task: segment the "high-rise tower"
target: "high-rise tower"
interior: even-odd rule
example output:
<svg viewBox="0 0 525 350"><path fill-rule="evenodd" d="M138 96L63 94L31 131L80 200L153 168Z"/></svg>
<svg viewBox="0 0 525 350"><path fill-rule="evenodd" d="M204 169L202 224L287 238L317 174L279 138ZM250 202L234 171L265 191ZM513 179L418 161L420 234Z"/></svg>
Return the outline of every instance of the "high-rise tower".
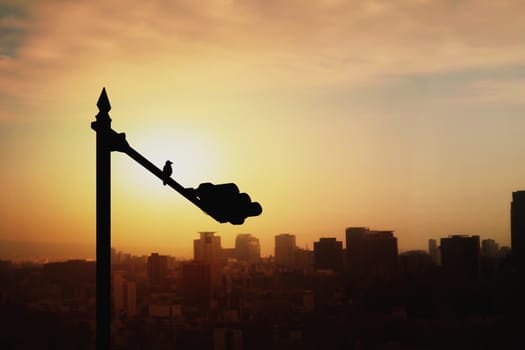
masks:
<svg viewBox="0 0 525 350"><path fill-rule="evenodd" d="M257 263L260 258L260 246L259 239L255 237L250 234L238 234L236 238L235 245L235 250L236 256L239 261L244 261L250 263Z"/></svg>
<svg viewBox="0 0 525 350"><path fill-rule="evenodd" d="M354 277L369 278L379 278L386 279L394 277L397 272L398 260L398 256L397 239L394 235L394 231L371 231L366 227L350 227L346 229L347 255L347 269L350 275Z"/></svg>
<svg viewBox="0 0 525 350"><path fill-rule="evenodd" d="M525 191L517 191L512 193L511 212L511 238L512 258L514 266L521 272L525 271Z"/></svg>
<svg viewBox="0 0 525 350"><path fill-rule="evenodd" d="M287 234L280 234L275 236L275 262L277 266L292 267L294 264L294 258L296 246L296 239L295 235Z"/></svg>
<svg viewBox="0 0 525 350"><path fill-rule="evenodd" d="M337 272L341 272L343 268L343 246L341 241L337 241L336 238L320 238L319 242L314 242L314 265L316 269L328 269Z"/></svg>
<svg viewBox="0 0 525 350"><path fill-rule="evenodd" d="M222 265L222 253L220 236L215 236L215 232L199 232L200 239L194 239L194 260L197 261L206 263L210 265L210 270L212 287L217 287L221 285Z"/></svg>
<svg viewBox="0 0 525 350"><path fill-rule="evenodd" d="M149 281L151 286L155 288L162 288L165 283L168 271L168 257L164 255L160 255L157 253L152 253L148 258L147 264L148 270L148 275Z"/></svg>
<svg viewBox="0 0 525 350"><path fill-rule="evenodd" d="M453 235L446 238L440 238L441 252L441 261L443 270L447 276L453 280L466 282L476 280L480 277L480 237L476 235L472 236L462 235Z"/></svg>

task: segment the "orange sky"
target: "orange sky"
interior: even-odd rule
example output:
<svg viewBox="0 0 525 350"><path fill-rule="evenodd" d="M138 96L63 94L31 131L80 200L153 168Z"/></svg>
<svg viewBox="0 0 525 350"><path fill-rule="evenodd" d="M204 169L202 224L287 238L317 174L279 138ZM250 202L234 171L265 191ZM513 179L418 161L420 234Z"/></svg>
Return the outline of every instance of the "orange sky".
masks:
<svg viewBox="0 0 525 350"><path fill-rule="evenodd" d="M524 3L520 1L336 1L135 1L0 1L0 186L0 239L85 243L95 243L95 133L90 129L101 87L106 86L113 108L110 113L115 131L126 132L130 144L160 167L166 159L174 160L174 178L186 187L197 187L200 182L233 182L263 205L263 216L248 219L243 227L216 223L124 155L112 154L112 245L136 253L156 252L191 257L192 241L199 231L217 231L226 246L233 246L236 233L249 232L260 238L263 254L272 254L274 234L295 233L299 246L310 246L321 236L344 238L344 228L353 225L395 231L401 250L426 248L427 240L457 233L474 234L510 245L509 210L512 190L525 189L525 140L525 78Z"/></svg>

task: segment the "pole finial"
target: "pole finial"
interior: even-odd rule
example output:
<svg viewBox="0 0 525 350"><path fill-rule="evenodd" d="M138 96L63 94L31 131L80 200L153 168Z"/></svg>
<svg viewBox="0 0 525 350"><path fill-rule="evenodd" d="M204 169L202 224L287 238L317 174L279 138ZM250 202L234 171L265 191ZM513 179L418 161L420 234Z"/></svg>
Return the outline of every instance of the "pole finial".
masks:
<svg viewBox="0 0 525 350"><path fill-rule="evenodd" d="M103 87L102 91L99 98L97 102L97 106L99 110L99 111L108 113L111 108L111 107L106 91L105 87Z"/></svg>

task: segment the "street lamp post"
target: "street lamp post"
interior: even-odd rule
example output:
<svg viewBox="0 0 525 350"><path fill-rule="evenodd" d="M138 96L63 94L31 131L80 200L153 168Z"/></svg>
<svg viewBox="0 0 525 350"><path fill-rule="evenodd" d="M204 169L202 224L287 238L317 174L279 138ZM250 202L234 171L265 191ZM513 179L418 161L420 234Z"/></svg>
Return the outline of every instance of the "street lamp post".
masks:
<svg viewBox="0 0 525 350"><path fill-rule="evenodd" d="M111 166L110 157L112 150L124 153L134 160L160 179L164 183L176 191L217 221L221 223L229 222L236 225L241 225L248 216L259 216L263 212L260 204L252 201L247 193L240 193L237 186L233 183L214 185L210 183L201 184L197 189L185 188L173 179L167 176L156 166L129 145L124 133L118 133L111 129L111 120L108 113L111 107L104 87L98 100L97 105L99 112L96 116L96 120L91 123L91 128L96 131L96 276L96 350L109 350L111 345L111 220L110 199Z"/></svg>
<svg viewBox="0 0 525 350"><path fill-rule="evenodd" d="M110 184L111 166L110 158L111 152L110 142L111 124L111 120L108 113L111 108L105 89L103 89L98 101L97 105L99 112L96 116L96 121L91 123L92 129L96 131L96 348L99 350L112 348L110 339L111 329L111 238L110 234L111 220L110 202L111 198Z"/></svg>

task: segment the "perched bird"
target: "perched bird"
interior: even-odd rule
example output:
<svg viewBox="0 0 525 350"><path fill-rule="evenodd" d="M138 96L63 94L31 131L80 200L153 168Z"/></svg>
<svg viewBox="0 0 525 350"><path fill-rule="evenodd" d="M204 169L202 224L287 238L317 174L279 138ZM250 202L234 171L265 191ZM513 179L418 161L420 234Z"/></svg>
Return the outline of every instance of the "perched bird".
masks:
<svg viewBox="0 0 525 350"><path fill-rule="evenodd" d="M173 172L171 165L172 164L174 164L171 161L167 160L163 168L163 173L164 177L163 184L166 185L167 183L167 179L170 178Z"/></svg>

